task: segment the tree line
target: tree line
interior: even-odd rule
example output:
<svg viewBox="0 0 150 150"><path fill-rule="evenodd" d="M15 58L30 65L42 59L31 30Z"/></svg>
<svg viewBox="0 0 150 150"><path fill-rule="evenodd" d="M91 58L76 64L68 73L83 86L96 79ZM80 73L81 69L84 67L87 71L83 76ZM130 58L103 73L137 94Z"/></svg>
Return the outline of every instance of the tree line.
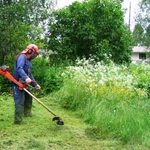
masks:
<svg viewBox="0 0 150 150"><path fill-rule="evenodd" d="M131 38L136 36L128 30L128 28L124 22L124 12L121 7L121 1L103 0L104 1L94 0L86 0L81 3L76 1L69 6L61 9L55 10L54 8L56 0L46 1L48 0L0 0L0 47L1 45L0 54L0 63L1 65L7 62L8 58L15 55L26 47L30 43L34 43L38 45L42 49L52 50L56 52L58 56L50 56L50 60L59 62L68 61L74 61L78 58L84 57L88 58L92 55L96 56L97 60L105 60L107 56L111 59L116 63L130 63L132 50L130 46L134 45L137 38Z"/></svg>
<svg viewBox="0 0 150 150"><path fill-rule="evenodd" d="M51 0L48 1L46 0L0 0L0 64L4 64L8 56L16 54L19 51L23 50L27 44L28 45L30 43L34 43L40 46L44 44L44 43L41 38L41 34L43 33L45 29L44 25L52 8L53 1Z"/></svg>
<svg viewBox="0 0 150 150"><path fill-rule="evenodd" d="M150 0L141 0L138 5L139 10L136 16L135 20L136 24L135 26L132 35L133 33L133 45L136 46L148 46L149 48L150 44L150 40L149 42L150 34L150 16L149 12L150 8Z"/></svg>

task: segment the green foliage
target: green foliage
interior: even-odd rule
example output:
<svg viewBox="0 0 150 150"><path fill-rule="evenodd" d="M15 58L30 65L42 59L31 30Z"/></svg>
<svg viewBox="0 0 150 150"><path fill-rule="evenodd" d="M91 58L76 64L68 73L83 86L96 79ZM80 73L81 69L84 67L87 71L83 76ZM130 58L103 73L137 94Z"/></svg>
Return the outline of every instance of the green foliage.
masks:
<svg viewBox="0 0 150 150"><path fill-rule="evenodd" d="M128 67L121 65L120 66L116 65L111 62L107 65L102 62L95 63L90 60L83 59L85 60L78 60L76 66L71 66L63 73L64 81L64 86L60 90L55 96L64 108L74 111L81 117L83 118L86 123L90 124L91 127L87 129L87 132L102 138L115 138L119 139L125 143L136 141L140 142L149 141L148 138L144 139L142 138L148 134L149 134L149 124L150 126L149 116L150 102L148 97L149 92L147 90L149 83L148 75L150 67L148 64L147 66L141 65L132 65Z"/></svg>
<svg viewBox="0 0 150 150"><path fill-rule="evenodd" d="M62 85L63 85L63 81L61 75L62 71L63 73L63 68L59 67L50 67L50 68L46 70L45 75L44 77L45 81L43 85L44 88L46 93L49 93L59 90Z"/></svg>
<svg viewBox="0 0 150 150"><path fill-rule="evenodd" d="M2 57L2 53L0 51L0 66L2 66L3 61Z"/></svg>
<svg viewBox="0 0 150 150"><path fill-rule="evenodd" d="M12 85L11 82L0 74L0 94L2 94L3 92L6 93L4 92L11 93L12 89ZM7 63L5 64L0 65L0 66L5 65L9 66L10 68L10 73L14 72L13 71L13 69L15 61L13 60L15 60L15 56L8 56L6 60Z"/></svg>
<svg viewBox="0 0 150 150"><path fill-rule="evenodd" d="M82 58L84 55L87 59L91 55L95 55L100 59L98 60L103 60L104 54L111 55L112 60L117 63L130 62L131 52L131 48L129 48L131 41L131 36L124 25L123 12L121 9L121 5L119 1L114 2L107 0L102 1L96 0L88 0L90 1L85 1L81 3L75 2L71 5L66 8L58 10L53 13L50 21L49 22L49 34L47 39L50 39L48 44L48 48L58 52L58 57L64 60L69 59L74 61L77 57Z"/></svg>
<svg viewBox="0 0 150 150"><path fill-rule="evenodd" d="M94 91L97 92L96 97L91 97L87 107L87 111L85 119L86 122L91 124L93 126L97 126L98 128L98 135L104 137L104 138L109 137L117 138L121 139L124 143L126 143L133 140L142 141L142 139L143 135L147 132L149 132L148 127L150 123L148 118L149 101L145 96L141 96L141 95L137 93L139 91L129 90L117 85L106 85L99 87L100 88Z"/></svg>
<svg viewBox="0 0 150 150"><path fill-rule="evenodd" d="M50 92L57 91L63 84L63 83L61 75L64 69L64 67L63 65L57 66L51 66L50 62L46 59L41 57L40 59L40 57L35 59L32 62L32 73L35 79L41 87L42 89L36 93L38 94L36 95L41 95L41 96L45 94L52 93ZM0 93L6 92L10 93L11 91L11 82L7 79L0 75ZM12 57L8 57L7 64L4 64L8 66L9 66L11 71L10 73L12 74L13 72L14 65L15 61L15 57L14 56Z"/></svg>
<svg viewBox="0 0 150 150"><path fill-rule="evenodd" d="M136 81L134 85L136 88L141 88L139 89L145 90L146 94L147 92L148 97L150 97L150 80L149 75L150 69L149 65L135 64L136 65L131 65L130 68L130 73L134 76L134 80Z"/></svg>
<svg viewBox="0 0 150 150"><path fill-rule="evenodd" d="M134 150L148 150L149 148L148 138L149 134L142 138L145 139L144 143L139 143L135 141L126 145L121 143L119 140L107 139L98 138L89 134L90 130L92 132L96 131L97 127L88 128L85 133L85 127L88 127L83 123L83 119L76 116L70 111L66 111L60 108L58 103L54 102L50 95L42 98L41 101L45 104L57 114L59 114L65 122L64 126L57 125L55 121L52 121L52 116L40 105L35 101L33 101L33 107L32 111L34 115L32 118L24 118L24 124L18 125L13 124L14 114L14 102L11 95L7 95L1 94L0 97L0 149L3 150L10 150L8 149L15 150L82 150L94 150L105 149ZM88 135L87 133L88 130Z"/></svg>
<svg viewBox="0 0 150 150"><path fill-rule="evenodd" d="M140 0L139 3L139 9L136 15L136 20L135 20L137 24L134 29L134 41L139 43L137 44L139 45L150 46L149 38L150 36L150 25L149 27L150 20L150 16L149 12L150 8L150 0Z"/></svg>
<svg viewBox="0 0 150 150"><path fill-rule="evenodd" d="M50 66L49 61L47 59L43 58L35 58L37 59L33 60L32 65L33 63L32 75L33 73L34 77L40 86L41 86L42 90L41 92L44 94L47 94L59 89L62 85L62 79L61 74L63 71L64 70L63 67L55 66Z"/></svg>
<svg viewBox="0 0 150 150"><path fill-rule="evenodd" d="M1 2L0 3L0 17L0 43L1 47L0 52L0 64L4 64L6 60L6 57L11 54L16 55L17 52L18 54L18 51L23 50L29 43L33 43L37 44L40 48L41 45L38 45L37 43L41 41L41 34L43 35L44 30L46 26L42 26L42 29L41 27L42 23L44 23L48 16L49 11L53 9L50 7L52 3L52 1L40 0L30 0L26 1L22 0L19 1L15 0L9 1L11 0L6 0Z"/></svg>
<svg viewBox="0 0 150 150"><path fill-rule="evenodd" d="M0 75L0 94L1 94L6 92L11 93L11 89L12 91L11 86L12 88L11 82L7 79Z"/></svg>
<svg viewBox="0 0 150 150"><path fill-rule="evenodd" d="M150 27L149 25L146 29L146 32L144 36L143 44L147 46L150 46L149 37L150 39Z"/></svg>
<svg viewBox="0 0 150 150"><path fill-rule="evenodd" d="M142 24L136 24L136 25L133 32L133 45L138 46L136 45L141 46L150 46L149 42L150 34L150 26L148 26L145 28L140 25Z"/></svg>
<svg viewBox="0 0 150 150"><path fill-rule="evenodd" d="M139 45L143 45L144 37L144 31L140 24L136 24L133 32L133 45L135 46Z"/></svg>

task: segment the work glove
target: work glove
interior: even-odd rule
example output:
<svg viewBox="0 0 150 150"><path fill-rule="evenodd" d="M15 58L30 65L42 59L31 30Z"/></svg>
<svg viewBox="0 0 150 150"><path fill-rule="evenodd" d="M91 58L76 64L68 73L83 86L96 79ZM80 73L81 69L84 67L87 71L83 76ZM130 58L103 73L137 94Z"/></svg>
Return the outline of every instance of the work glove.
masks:
<svg viewBox="0 0 150 150"><path fill-rule="evenodd" d="M36 84L35 89L40 90L41 89L40 85L37 85Z"/></svg>
<svg viewBox="0 0 150 150"><path fill-rule="evenodd" d="M29 84L33 81L29 78L28 78L25 80L26 84Z"/></svg>

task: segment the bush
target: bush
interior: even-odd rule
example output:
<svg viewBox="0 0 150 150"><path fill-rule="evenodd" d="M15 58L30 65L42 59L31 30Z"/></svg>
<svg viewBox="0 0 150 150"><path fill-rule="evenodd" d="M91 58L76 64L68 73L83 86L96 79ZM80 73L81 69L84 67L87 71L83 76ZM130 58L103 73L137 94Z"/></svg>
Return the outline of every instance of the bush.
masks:
<svg viewBox="0 0 150 150"><path fill-rule="evenodd" d="M3 94L1 93L6 92L11 93L12 89L12 85L10 81L4 77L5 76L0 75L0 94ZM6 61L7 63L8 64L3 64L1 65L6 65L10 67L10 73L14 72L13 71L13 66L15 62L14 60L15 60L14 56L9 56Z"/></svg>
<svg viewBox="0 0 150 150"><path fill-rule="evenodd" d="M33 69L32 73L33 73L35 79L41 87L42 88L42 92L43 94L47 94L59 89L61 87L62 83L62 79L61 74L63 71L63 67L55 66L50 66L49 61L47 59L43 58L38 58L34 60L32 64L33 64Z"/></svg>
<svg viewBox="0 0 150 150"><path fill-rule="evenodd" d="M50 66L49 60L48 60L44 58L37 58L32 61L32 73L35 79L41 87L41 89L37 94L42 96L42 95L53 92L53 91L57 90L61 87L63 82L62 81L61 73L63 72L63 66ZM0 76L0 91L1 93L6 92L10 93L12 91L11 87L11 82L9 80L2 76ZM7 64L4 64L10 67L11 71L10 73L12 74L15 61L14 62L15 58L14 57L10 57Z"/></svg>
<svg viewBox="0 0 150 150"><path fill-rule="evenodd" d="M96 55L99 60L105 60L105 54L109 55L112 54L110 59L119 64L124 63L131 63L131 56L132 50L130 46L131 44L131 34L128 30L124 23L124 13L121 8L121 4L119 0L114 2L109 0L89 0L82 3L76 1L69 6L65 8L54 11L51 15L49 22L49 26L48 31L47 38L50 39L48 43L48 48L56 51L59 55L61 59L66 60L71 60L74 62L78 57L82 58L83 57L89 58L91 54Z"/></svg>
<svg viewBox="0 0 150 150"><path fill-rule="evenodd" d="M146 91L149 98L150 96L150 77L149 79L150 73L150 66L147 64L131 64L129 70L130 68L130 73L131 73L133 77L134 75L134 81L135 85L133 85L137 88L139 88Z"/></svg>

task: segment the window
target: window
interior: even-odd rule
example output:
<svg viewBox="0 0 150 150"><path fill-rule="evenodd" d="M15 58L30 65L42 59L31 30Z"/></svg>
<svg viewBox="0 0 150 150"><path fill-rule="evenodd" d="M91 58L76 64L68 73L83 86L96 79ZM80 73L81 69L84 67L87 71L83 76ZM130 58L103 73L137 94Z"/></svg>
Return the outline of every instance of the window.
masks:
<svg viewBox="0 0 150 150"><path fill-rule="evenodd" d="M146 54L144 53L139 53L139 59L146 59Z"/></svg>

